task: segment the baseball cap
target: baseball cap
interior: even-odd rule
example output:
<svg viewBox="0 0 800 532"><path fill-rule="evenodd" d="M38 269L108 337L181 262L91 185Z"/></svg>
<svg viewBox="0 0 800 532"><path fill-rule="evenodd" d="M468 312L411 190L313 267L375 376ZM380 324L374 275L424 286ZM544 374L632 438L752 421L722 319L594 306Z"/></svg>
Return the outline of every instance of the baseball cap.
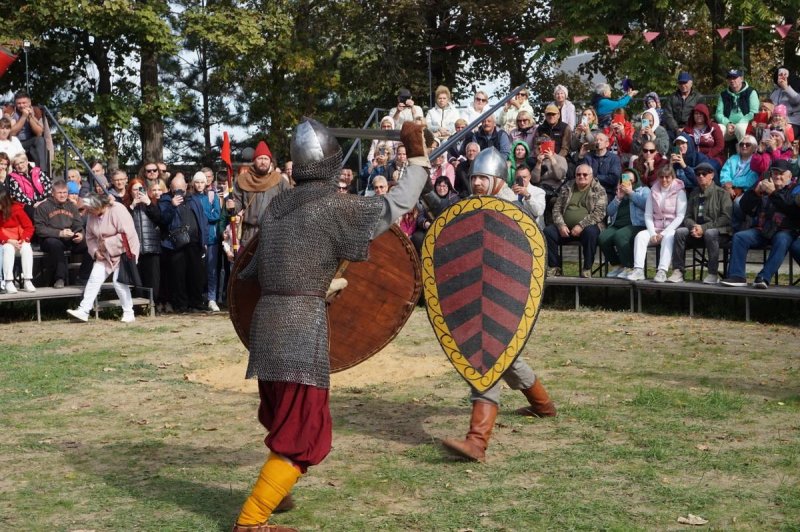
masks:
<svg viewBox="0 0 800 532"><path fill-rule="evenodd" d="M707 162L702 162L700 163L694 167L695 172L704 171L702 170L709 171L713 173L715 173L716 172L713 166Z"/></svg>
<svg viewBox="0 0 800 532"><path fill-rule="evenodd" d="M727 73L726 75L727 79L733 79L744 76L741 70L734 69L730 69Z"/></svg>
<svg viewBox="0 0 800 532"><path fill-rule="evenodd" d="M677 81L679 83L685 83L689 81L693 81L693 77L687 72L680 72L678 76Z"/></svg>
<svg viewBox="0 0 800 532"><path fill-rule="evenodd" d="M560 110L557 106L553 104L550 104L546 106L545 110L545 114L553 113L554 114L559 114Z"/></svg>
<svg viewBox="0 0 800 532"><path fill-rule="evenodd" d="M688 139L686 136L682 135L678 135L673 142L674 143L681 142L688 143Z"/></svg>
<svg viewBox="0 0 800 532"><path fill-rule="evenodd" d="M776 169L782 172L789 171L791 170L791 161L784 159L774 159L770 166L770 170Z"/></svg>

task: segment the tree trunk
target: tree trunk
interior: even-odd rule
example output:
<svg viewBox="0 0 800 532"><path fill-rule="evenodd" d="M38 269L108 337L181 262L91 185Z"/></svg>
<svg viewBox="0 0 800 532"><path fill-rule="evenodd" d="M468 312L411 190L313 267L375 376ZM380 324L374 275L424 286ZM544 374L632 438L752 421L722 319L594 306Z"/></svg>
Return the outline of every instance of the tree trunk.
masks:
<svg viewBox="0 0 800 532"><path fill-rule="evenodd" d="M96 93L96 100L98 111L98 122L103 142L103 150L108 168L119 168L119 149L116 139L114 126L110 121L106 109L112 97L112 90L111 71L107 54L108 46L103 40L96 38L93 44L89 44L87 36L86 41L90 55L98 70L98 83Z"/></svg>
<svg viewBox="0 0 800 532"><path fill-rule="evenodd" d="M142 161L163 161L163 144L164 126L162 118L159 112L158 77L158 58L154 50L147 48L143 48L141 54L140 80L142 105L139 116L140 122L140 135L142 146Z"/></svg>

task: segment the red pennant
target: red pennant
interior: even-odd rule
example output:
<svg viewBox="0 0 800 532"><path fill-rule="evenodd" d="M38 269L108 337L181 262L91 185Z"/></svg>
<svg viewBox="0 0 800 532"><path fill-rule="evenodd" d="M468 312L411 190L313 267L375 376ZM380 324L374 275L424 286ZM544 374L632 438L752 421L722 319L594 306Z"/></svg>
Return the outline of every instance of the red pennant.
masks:
<svg viewBox="0 0 800 532"><path fill-rule="evenodd" d="M232 169L231 150L230 141L229 136L227 131L223 131L223 141L221 149L220 156L221 160L225 163L228 169Z"/></svg>
<svg viewBox="0 0 800 532"><path fill-rule="evenodd" d="M0 47L0 77L2 77L13 62L16 60L17 56L13 54L4 47Z"/></svg>
<svg viewBox="0 0 800 532"><path fill-rule="evenodd" d="M445 45L444 48L446 50L450 50L456 48L457 48L461 45L453 44L448 44L450 45Z"/></svg>
<svg viewBox="0 0 800 532"><path fill-rule="evenodd" d="M502 39L504 41L502 42L511 43L516 43L520 42L520 39L518 37L514 36L510 37L506 37Z"/></svg>
<svg viewBox="0 0 800 532"><path fill-rule="evenodd" d="M482 41L479 39L475 39L472 43L473 45L478 46L484 46L489 44L488 42Z"/></svg>
<svg viewBox="0 0 800 532"><path fill-rule="evenodd" d="M572 39L574 44L577 44L589 38L590 37L585 35L582 35L578 36L573 36Z"/></svg>
<svg viewBox="0 0 800 532"><path fill-rule="evenodd" d="M722 40L724 40L732 30L730 29L732 28L719 28L716 30Z"/></svg>
<svg viewBox="0 0 800 532"><path fill-rule="evenodd" d="M643 32L644 39L645 39L647 43L650 43L660 35L660 32Z"/></svg>
<svg viewBox="0 0 800 532"><path fill-rule="evenodd" d="M623 37L623 35L615 34L608 34L607 37L610 49L613 51L616 50L616 49Z"/></svg>
<svg viewBox="0 0 800 532"><path fill-rule="evenodd" d="M755 27L751 25L749 26L738 26L738 29L741 30L748 30L753 28Z"/></svg>
<svg viewBox="0 0 800 532"><path fill-rule="evenodd" d="M684 30L687 35L692 36L696 35L697 34L697 30L693 29L686 29L688 30Z"/></svg>
<svg viewBox="0 0 800 532"><path fill-rule="evenodd" d="M781 25L775 26L775 31L780 35L781 39L785 39L793 25L791 24L783 24L785 25Z"/></svg>
<svg viewBox="0 0 800 532"><path fill-rule="evenodd" d="M557 39L553 37L545 37L544 39L543 37L544 42L549 43L551 43L555 41Z"/></svg>

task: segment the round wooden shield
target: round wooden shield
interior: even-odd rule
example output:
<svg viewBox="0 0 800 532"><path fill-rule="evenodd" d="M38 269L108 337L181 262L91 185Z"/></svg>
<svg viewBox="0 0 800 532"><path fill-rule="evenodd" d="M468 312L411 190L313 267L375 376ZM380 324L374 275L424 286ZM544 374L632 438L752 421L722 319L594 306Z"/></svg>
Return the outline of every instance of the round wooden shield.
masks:
<svg viewBox="0 0 800 532"><path fill-rule="evenodd" d="M479 392L484 392L493 386L518 356L527 341L538 315L544 288L546 249L542 234L535 222L514 204L491 196L479 196L463 200L447 208L433 223L426 236L422 249L423 283L429 318L435 333L448 358L462 377Z"/></svg>
<svg viewBox="0 0 800 532"><path fill-rule="evenodd" d="M381 235L370 244L368 261L349 263L342 276L348 281L347 287L328 305L329 333L329 353L331 372L338 372L361 363L385 347L397 334L406 322L420 297L421 287L420 263L416 251L407 236L395 225L390 230ZM260 287L256 279L241 281L237 274L252 260L258 245L258 238L254 236L240 253L231 270L228 293L230 317L241 341L248 346L252 316L260 295Z"/></svg>

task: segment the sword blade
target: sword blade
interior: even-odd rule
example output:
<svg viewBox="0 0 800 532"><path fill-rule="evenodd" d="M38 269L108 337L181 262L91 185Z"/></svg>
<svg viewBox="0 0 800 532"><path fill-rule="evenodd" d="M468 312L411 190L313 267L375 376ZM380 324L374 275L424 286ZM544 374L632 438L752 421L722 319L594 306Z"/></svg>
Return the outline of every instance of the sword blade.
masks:
<svg viewBox="0 0 800 532"><path fill-rule="evenodd" d="M377 140L400 141L400 130L394 130L368 129L354 128L327 128L336 138L362 139Z"/></svg>

